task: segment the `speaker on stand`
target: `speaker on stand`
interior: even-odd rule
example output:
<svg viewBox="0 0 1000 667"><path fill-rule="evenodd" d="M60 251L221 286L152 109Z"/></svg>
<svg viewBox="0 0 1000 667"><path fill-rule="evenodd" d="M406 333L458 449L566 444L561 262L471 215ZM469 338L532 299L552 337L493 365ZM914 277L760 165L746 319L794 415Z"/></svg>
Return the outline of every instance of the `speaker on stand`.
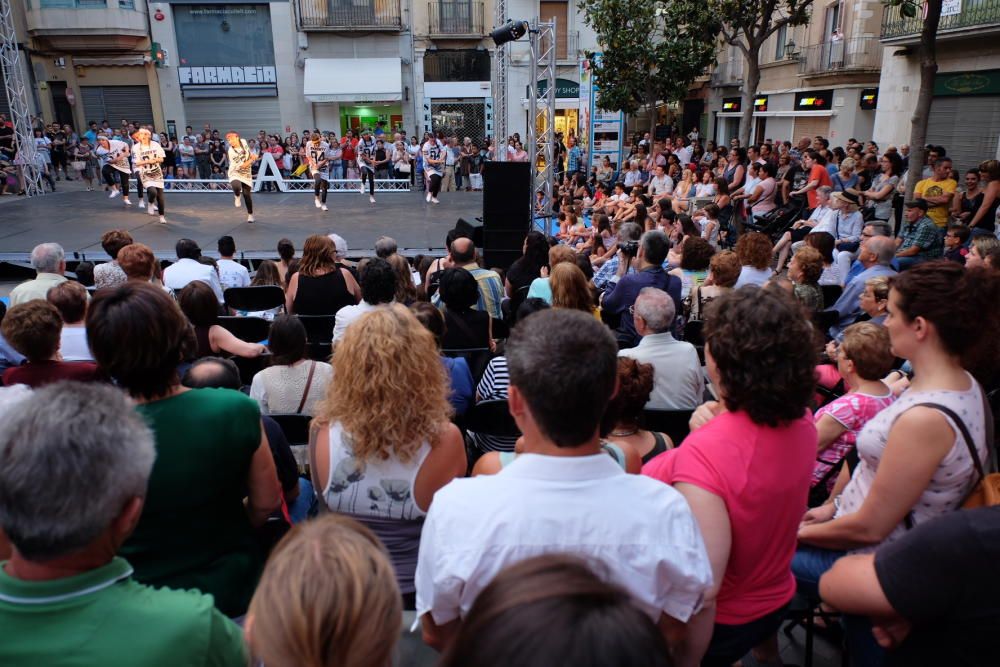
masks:
<svg viewBox="0 0 1000 667"><path fill-rule="evenodd" d="M482 242L485 269L496 267L506 270L521 255L524 238L531 229L532 217L531 191L532 187L530 165L525 162L494 162L485 162L484 179Z"/></svg>

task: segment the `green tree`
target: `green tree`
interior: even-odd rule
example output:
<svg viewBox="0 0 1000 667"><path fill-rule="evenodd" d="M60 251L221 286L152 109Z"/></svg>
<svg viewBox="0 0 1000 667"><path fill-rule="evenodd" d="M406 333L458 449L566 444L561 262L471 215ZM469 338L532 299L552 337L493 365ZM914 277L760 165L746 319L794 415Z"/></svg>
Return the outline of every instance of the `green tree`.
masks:
<svg viewBox="0 0 1000 667"><path fill-rule="evenodd" d="M753 108L753 99L756 95L760 80L760 51L765 41L784 26L792 27L809 23L812 0L765 0L758 2L751 0L708 0L708 11L722 18L721 34L726 43L737 47L741 52L746 63L742 93L742 113L739 130L741 145L746 146L749 142Z"/></svg>
<svg viewBox="0 0 1000 667"><path fill-rule="evenodd" d="M919 45L917 49L920 65L920 86L914 111L911 117L909 170L906 186L906 199L912 198L914 189L922 174L922 166L924 162L927 127L933 95L934 82L937 70L936 53L936 39L942 8L942 0L927 0L921 3L914 0L884 0L888 12L890 7L897 7L902 17L913 20L923 9L927 12L922 21Z"/></svg>
<svg viewBox="0 0 1000 667"><path fill-rule="evenodd" d="M651 0L582 0L581 7L585 23L594 30L603 53L599 63L594 65L594 74L598 83L597 107L604 109L619 110L632 115L644 106L649 110L651 134L655 131L657 101L673 102L683 99L692 83L714 62L719 24L711 12L706 11L705 3L694 0L672 0L655 2Z"/></svg>

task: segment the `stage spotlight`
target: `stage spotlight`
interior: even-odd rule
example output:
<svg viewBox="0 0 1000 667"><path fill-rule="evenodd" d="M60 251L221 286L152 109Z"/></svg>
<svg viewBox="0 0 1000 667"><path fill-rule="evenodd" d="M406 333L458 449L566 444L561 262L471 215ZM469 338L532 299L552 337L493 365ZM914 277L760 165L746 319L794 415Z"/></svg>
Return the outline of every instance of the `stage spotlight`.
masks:
<svg viewBox="0 0 1000 667"><path fill-rule="evenodd" d="M494 30L490 35L496 45L499 46L509 42L516 41L522 37L527 33L529 26L528 21L509 21L503 26Z"/></svg>

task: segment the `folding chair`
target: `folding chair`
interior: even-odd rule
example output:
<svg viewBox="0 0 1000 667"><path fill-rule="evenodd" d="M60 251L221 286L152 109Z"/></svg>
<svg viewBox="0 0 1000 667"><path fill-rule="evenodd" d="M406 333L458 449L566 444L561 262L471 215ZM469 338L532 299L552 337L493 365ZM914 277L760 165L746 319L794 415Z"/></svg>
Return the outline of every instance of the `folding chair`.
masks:
<svg viewBox="0 0 1000 667"><path fill-rule="evenodd" d="M218 318L218 324L227 330L242 341L254 343L259 343L268 339L270 326L270 322L262 318L258 317L222 316Z"/></svg>
<svg viewBox="0 0 1000 667"><path fill-rule="evenodd" d="M644 409L640 420L642 428L647 430L665 433L669 436L675 446L680 445L690 432L689 422L694 410L674 410Z"/></svg>
<svg viewBox="0 0 1000 667"><path fill-rule="evenodd" d="M285 293L279 286L269 285L267 286L232 287L225 290L224 299L227 307L237 311L252 312L264 311L279 307L283 307L285 302Z"/></svg>
<svg viewBox="0 0 1000 667"><path fill-rule="evenodd" d="M298 319L303 323L307 333L307 341L310 343L331 343L336 315L297 315Z"/></svg>

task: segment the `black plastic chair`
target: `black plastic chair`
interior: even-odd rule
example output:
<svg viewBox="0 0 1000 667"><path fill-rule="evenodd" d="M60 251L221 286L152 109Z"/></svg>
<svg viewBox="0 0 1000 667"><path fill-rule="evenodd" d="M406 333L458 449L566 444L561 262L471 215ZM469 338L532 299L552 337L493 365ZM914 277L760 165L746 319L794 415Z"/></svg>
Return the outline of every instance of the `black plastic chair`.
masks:
<svg viewBox="0 0 1000 667"><path fill-rule="evenodd" d="M288 413L268 414L277 423L291 446L302 445L308 445L309 441L309 428L312 417L304 414Z"/></svg>
<svg viewBox="0 0 1000 667"><path fill-rule="evenodd" d="M694 410L672 410L644 409L640 420L642 428L651 431L664 433L669 436L675 446L680 445L690 432L689 422Z"/></svg>
<svg viewBox="0 0 1000 667"><path fill-rule="evenodd" d="M271 365L272 358L269 352L255 357L231 357L231 360L235 363L240 374L241 384L245 387L251 385L254 375Z"/></svg>
<svg viewBox="0 0 1000 667"><path fill-rule="evenodd" d="M306 353L308 358L317 361L321 361L327 363L331 363L332 351L332 343L307 343L307 351Z"/></svg>
<svg viewBox="0 0 1000 667"><path fill-rule="evenodd" d="M510 414L507 399L495 399L480 402L471 407L460 419L460 425L467 430L472 431L478 434L500 437L515 438L520 437L521 433L514 419Z"/></svg>
<svg viewBox="0 0 1000 667"><path fill-rule="evenodd" d="M699 357L700 363L704 366L704 341L703 332L704 320L687 320L684 326L683 337L685 341L694 345Z"/></svg>
<svg viewBox="0 0 1000 667"><path fill-rule="evenodd" d="M272 285L266 286L234 287L226 289L224 293L225 306L238 311L253 312L268 310L283 306L285 302L285 293L280 287Z"/></svg>
<svg viewBox="0 0 1000 667"><path fill-rule="evenodd" d="M823 335L828 337L827 331L840 321L840 315L837 311L829 310L824 310L822 311L817 311L813 313L813 321L819 330Z"/></svg>
<svg viewBox="0 0 1000 667"><path fill-rule="evenodd" d="M308 343L331 343L336 315L296 315L303 324L306 330L307 336Z"/></svg>
<svg viewBox="0 0 1000 667"><path fill-rule="evenodd" d="M823 294L824 304L824 308L829 308L834 305L843 292L843 288L839 285L820 285Z"/></svg>
<svg viewBox="0 0 1000 667"><path fill-rule="evenodd" d="M454 358L464 358L469 366L475 384L478 385L492 357L492 354L489 348L457 348L453 349L442 349L441 352L444 356Z"/></svg>
<svg viewBox="0 0 1000 667"><path fill-rule="evenodd" d="M270 326L271 322L259 317L220 316L217 323L242 341L254 343L259 343L268 339Z"/></svg>

